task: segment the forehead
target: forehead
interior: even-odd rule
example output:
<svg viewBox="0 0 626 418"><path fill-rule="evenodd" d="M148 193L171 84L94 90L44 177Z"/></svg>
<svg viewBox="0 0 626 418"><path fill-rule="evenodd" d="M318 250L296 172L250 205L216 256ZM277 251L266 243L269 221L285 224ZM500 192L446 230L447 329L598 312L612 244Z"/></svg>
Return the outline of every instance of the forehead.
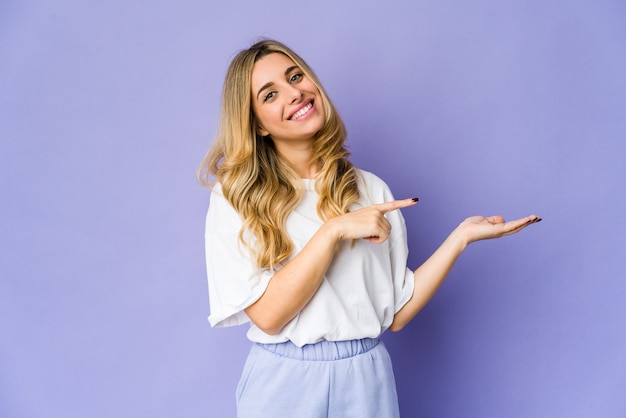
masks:
<svg viewBox="0 0 626 418"><path fill-rule="evenodd" d="M257 61L252 68L251 79L251 86L254 92L255 91L268 82L275 82L284 79L286 70L296 65L290 58L283 54L278 52L274 52L265 56Z"/></svg>

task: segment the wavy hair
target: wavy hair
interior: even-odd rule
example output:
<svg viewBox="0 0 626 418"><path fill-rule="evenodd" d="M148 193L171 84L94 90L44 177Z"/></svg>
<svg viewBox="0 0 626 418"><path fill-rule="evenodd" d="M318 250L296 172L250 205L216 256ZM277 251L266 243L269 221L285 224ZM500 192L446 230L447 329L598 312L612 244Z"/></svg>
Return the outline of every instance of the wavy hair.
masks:
<svg viewBox="0 0 626 418"><path fill-rule="evenodd" d="M251 250L257 266L261 268L273 268L288 258L293 250L293 243L286 231L285 223L288 216L302 198L304 189L301 179L293 168L279 156L271 138L261 136L257 131L258 124L252 108L251 97L251 75L254 64L265 56L274 53L281 53L291 59L318 88L323 99L325 119L323 126L315 136L312 164L317 164L319 169L316 179L316 190L319 195L317 211L321 219L325 220L347 213L350 206L360 198L356 169L348 159L349 153L345 147L346 133L345 126L318 79L303 59L282 43L265 39L236 54L227 71L222 92L221 116L216 138L204 158L198 171L198 178L201 184L212 188L211 176L221 185L224 196L244 221L239 234L240 241Z"/></svg>

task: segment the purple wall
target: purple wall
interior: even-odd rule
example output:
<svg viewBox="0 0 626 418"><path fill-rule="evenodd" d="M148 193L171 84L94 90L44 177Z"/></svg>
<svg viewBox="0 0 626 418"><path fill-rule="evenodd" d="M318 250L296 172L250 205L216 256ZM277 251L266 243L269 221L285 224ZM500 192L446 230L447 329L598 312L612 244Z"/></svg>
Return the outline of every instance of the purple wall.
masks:
<svg viewBox="0 0 626 418"><path fill-rule="evenodd" d="M626 4L622 1L451 2L447 1L393 2L367 1L346 5L339 2L213 2L195 0L144 2L10 1L0 2L0 417L127 417L234 417L234 390L248 348L243 329L210 329L203 256L203 224L209 193L194 182L194 171L216 128L221 82L230 57L260 35L272 36L289 44L314 66L348 125L354 162L386 179L398 197L420 196L419 206L405 212L410 235L411 267L416 267L460 220L472 214L502 214L511 218L538 212L545 220L516 237L476 244L465 253L438 295L403 332L384 336L394 359L403 417L626 417L626 253L624 244L626 203Z"/></svg>

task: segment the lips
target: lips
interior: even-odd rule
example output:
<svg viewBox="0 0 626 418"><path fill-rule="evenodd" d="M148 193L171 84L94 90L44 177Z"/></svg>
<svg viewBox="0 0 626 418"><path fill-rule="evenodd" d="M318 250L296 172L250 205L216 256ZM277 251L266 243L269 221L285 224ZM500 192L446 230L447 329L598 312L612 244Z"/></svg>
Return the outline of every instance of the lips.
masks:
<svg viewBox="0 0 626 418"><path fill-rule="evenodd" d="M289 120L297 120L301 118L307 114L313 107L313 101L311 100L298 109L288 117Z"/></svg>

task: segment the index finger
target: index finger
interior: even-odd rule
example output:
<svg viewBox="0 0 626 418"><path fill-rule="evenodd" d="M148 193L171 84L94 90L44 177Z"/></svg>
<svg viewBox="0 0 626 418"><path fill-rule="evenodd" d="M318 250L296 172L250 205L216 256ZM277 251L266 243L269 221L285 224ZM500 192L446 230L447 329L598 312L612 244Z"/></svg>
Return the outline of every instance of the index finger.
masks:
<svg viewBox="0 0 626 418"><path fill-rule="evenodd" d="M418 203L419 198L410 198L408 199L391 201L373 205L371 206L379 210L384 214L395 210L407 207L412 206Z"/></svg>

